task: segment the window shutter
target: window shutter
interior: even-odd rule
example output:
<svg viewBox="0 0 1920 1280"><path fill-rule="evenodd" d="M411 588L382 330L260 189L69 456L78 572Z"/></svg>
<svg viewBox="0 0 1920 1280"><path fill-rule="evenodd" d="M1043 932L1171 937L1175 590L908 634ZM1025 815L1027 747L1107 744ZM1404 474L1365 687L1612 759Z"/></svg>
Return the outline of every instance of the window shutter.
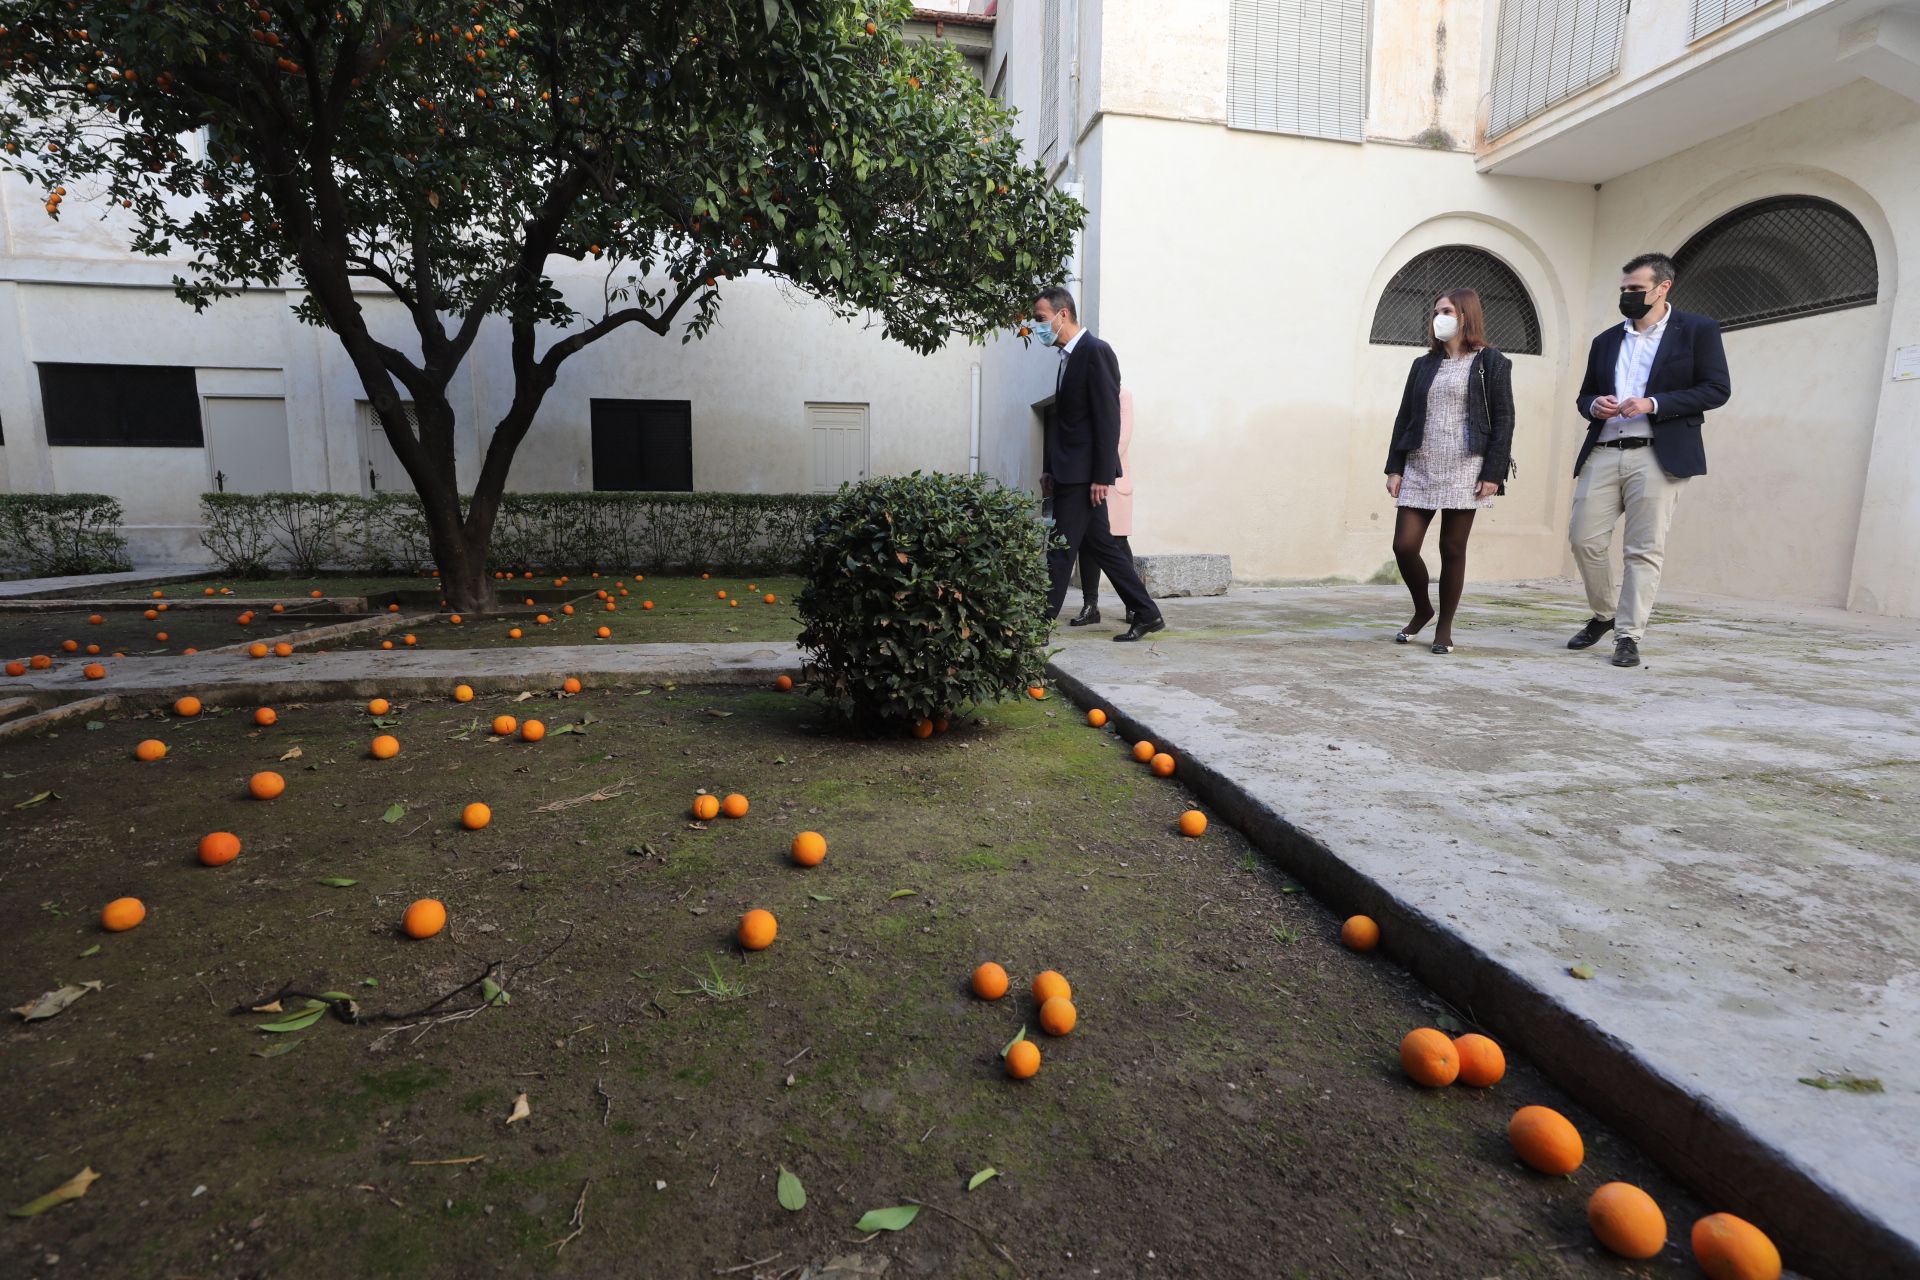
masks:
<svg viewBox="0 0 1920 1280"><path fill-rule="evenodd" d="M1232 127L1359 142L1363 136L1367 95L1369 0L1232 0L1229 47L1228 124Z"/></svg>
<svg viewBox="0 0 1920 1280"><path fill-rule="evenodd" d="M1489 139L1496 138L1555 105L1612 76L1618 69L1629 0L1503 0L1499 15L1487 134Z"/></svg>
<svg viewBox="0 0 1920 1280"><path fill-rule="evenodd" d="M1043 165L1050 163L1058 147L1060 131L1060 85L1062 77L1060 34L1060 0L1044 0L1042 20L1043 26L1040 116L1039 155Z"/></svg>
<svg viewBox="0 0 1920 1280"><path fill-rule="evenodd" d="M1689 39L1695 41L1712 32L1771 3L1771 0L1694 0L1691 34Z"/></svg>

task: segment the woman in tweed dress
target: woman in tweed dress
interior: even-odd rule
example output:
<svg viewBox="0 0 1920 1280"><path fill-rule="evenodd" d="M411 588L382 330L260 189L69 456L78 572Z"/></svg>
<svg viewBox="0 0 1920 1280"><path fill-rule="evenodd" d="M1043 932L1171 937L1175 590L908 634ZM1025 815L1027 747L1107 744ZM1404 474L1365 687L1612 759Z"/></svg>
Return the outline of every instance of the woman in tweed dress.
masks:
<svg viewBox="0 0 1920 1280"><path fill-rule="evenodd" d="M1452 652L1452 626L1464 584L1467 544L1476 511L1490 507L1510 471L1513 410L1510 360L1485 342L1482 307L1476 290L1462 288L1443 295L1435 304L1430 328L1431 348L1413 362L1395 423L1386 468L1386 488L1398 507L1393 550L1414 602L1414 618L1393 637L1406 644L1435 617L1422 545L1435 511L1442 511L1440 599L1433 654Z"/></svg>

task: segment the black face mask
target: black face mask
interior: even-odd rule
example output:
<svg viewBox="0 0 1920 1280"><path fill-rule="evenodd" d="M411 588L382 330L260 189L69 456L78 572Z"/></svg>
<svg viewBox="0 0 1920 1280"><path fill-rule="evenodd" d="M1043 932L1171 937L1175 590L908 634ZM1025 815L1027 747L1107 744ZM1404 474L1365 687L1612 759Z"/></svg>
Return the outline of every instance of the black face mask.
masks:
<svg viewBox="0 0 1920 1280"><path fill-rule="evenodd" d="M1619 309L1622 315L1630 320L1637 320L1647 315L1652 309L1652 305L1647 303L1647 290L1630 290L1621 292L1619 299Z"/></svg>

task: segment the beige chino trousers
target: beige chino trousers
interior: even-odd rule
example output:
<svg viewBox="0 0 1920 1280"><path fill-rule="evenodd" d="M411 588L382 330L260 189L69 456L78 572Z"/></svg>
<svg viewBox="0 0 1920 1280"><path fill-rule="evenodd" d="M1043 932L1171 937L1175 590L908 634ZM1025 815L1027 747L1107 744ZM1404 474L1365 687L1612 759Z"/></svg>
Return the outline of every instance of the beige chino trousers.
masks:
<svg viewBox="0 0 1920 1280"><path fill-rule="evenodd" d="M1616 635L1641 640L1657 593L1664 557L1664 546L1675 506L1687 479L1670 476L1661 468L1653 446L1626 449L1597 447L1591 451L1578 479L1568 536L1594 618L1614 618ZM1613 531L1624 515L1623 575L1616 595L1610 548Z"/></svg>

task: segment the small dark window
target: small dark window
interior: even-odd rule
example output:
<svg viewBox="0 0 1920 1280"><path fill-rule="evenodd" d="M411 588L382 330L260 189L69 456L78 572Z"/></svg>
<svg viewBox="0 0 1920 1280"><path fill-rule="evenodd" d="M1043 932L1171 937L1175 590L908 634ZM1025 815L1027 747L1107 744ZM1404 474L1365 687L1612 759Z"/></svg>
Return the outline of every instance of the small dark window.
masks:
<svg viewBox="0 0 1920 1280"><path fill-rule="evenodd" d="M1871 239L1854 215L1832 202L1802 195L1757 201L1722 216L1689 239L1676 256L1675 303L1683 309L1707 314L1726 331L1874 304L1878 299L1878 265Z"/></svg>
<svg viewBox="0 0 1920 1280"><path fill-rule="evenodd" d="M593 486L596 491L628 490L692 492L691 411L690 401L593 399L590 408Z"/></svg>
<svg viewBox="0 0 1920 1280"><path fill-rule="evenodd" d="M189 367L61 363L38 364L48 444L68 446L128 446L201 447L204 441L194 369Z"/></svg>
<svg viewBox="0 0 1920 1280"><path fill-rule="evenodd" d="M1399 270L1383 291L1372 322L1371 344L1426 347L1431 343L1430 319L1434 303L1442 293L1465 287L1477 290L1485 317L1487 342L1508 355L1541 355L1542 334L1535 307L1522 281L1508 266L1483 250L1463 245L1449 245L1422 253Z"/></svg>

